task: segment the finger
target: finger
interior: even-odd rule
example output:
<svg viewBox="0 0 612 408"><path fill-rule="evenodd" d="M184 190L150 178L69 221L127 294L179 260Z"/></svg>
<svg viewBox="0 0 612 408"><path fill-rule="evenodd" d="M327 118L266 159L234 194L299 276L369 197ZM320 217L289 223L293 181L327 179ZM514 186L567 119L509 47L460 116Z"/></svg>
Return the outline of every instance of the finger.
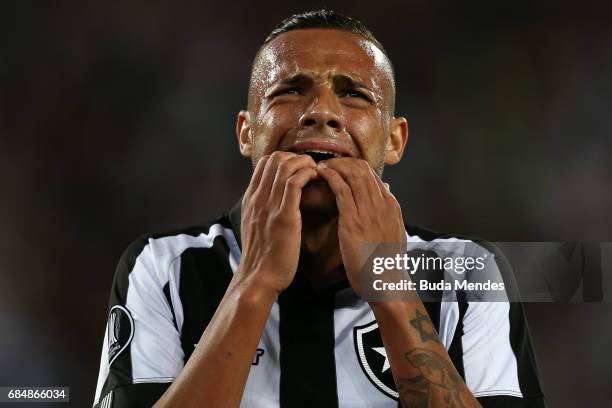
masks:
<svg viewBox="0 0 612 408"><path fill-rule="evenodd" d="M335 196L338 210L340 214L357 214L357 208L351 187L349 185L336 170L329 167L324 163L320 163L317 169L318 174L327 181L327 182Z"/></svg>
<svg viewBox="0 0 612 408"><path fill-rule="evenodd" d="M384 182L381 181L381 182L383 186L383 195L388 198L393 199L391 200L397 201L396 197L394 195L390 190L390 186L388 183Z"/></svg>
<svg viewBox="0 0 612 408"><path fill-rule="evenodd" d="M388 183L384 182L378 177L377 178L378 182L380 183L383 194L385 198L388 202L392 203L394 207L398 210L402 225L403 225L403 220L401 211L401 207L399 203L394 195L390 190L390 186Z"/></svg>
<svg viewBox="0 0 612 408"><path fill-rule="evenodd" d="M376 187L377 191L378 189L378 194L379 198L384 199L385 195L389 191L380 177L374 170L371 166L370 171L371 179Z"/></svg>
<svg viewBox="0 0 612 408"><path fill-rule="evenodd" d="M361 159L345 158L339 159L330 159L325 162L327 166L337 171L350 187L357 206L375 204L381 202L383 196L375 180L374 173L367 161Z"/></svg>
<svg viewBox="0 0 612 408"><path fill-rule="evenodd" d="M251 180L248 186L244 196L246 197L253 193L258 187L266 164L270 156L266 154L266 156L261 157L257 163L252 175Z"/></svg>
<svg viewBox="0 0 612 408"><path fill-rule="evenodd" d="M271 189L270 198L272 202L278 205L281 205L286 187L286 183L289 178L300 169L307 167L316 170L316 162L308 155L297 155L287 160L282 162L278 166L274 181Z"/></svg>
<svg viewBox="0 0 612 408"><path fill-rule="evenodd" d="M302 167L292 175L286 179L283 197L280 206L281 210L285 211L298 210L301 199L302 191L303 187L310 181L316 179L319 175L315 168L311 167Z"/></svg>
<svg viewBox="0 0 612 408"><path fill-rule="evenodd" d="M286 160L297 155L294 153L279 151L274 151L270 156L265 165L265 168L262 175L261 180L257 189L257 192L263 196L268 197L270 193L276 174L278 166L281 162Z"/></svg>
<svg viewBox="0 0 612 408"><path fill-rule="evenodd" d="M382 193L384 197L394 201L397 202L397 200L393 193L390 190L390 186L388 183L384 182L379 178L377 178L377 179L381 186Z"/></svg>

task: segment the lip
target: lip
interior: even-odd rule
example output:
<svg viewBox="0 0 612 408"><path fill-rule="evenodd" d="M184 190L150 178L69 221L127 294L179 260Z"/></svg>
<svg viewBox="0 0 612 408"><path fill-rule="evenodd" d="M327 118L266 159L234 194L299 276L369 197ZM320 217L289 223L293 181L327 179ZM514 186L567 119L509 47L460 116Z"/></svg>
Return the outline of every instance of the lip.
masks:
<svg viewBox="0 0 612 408"><path fill-rule="evenodd" d="M300 153L311 150L320 151L325 151L334 153L343 157L353 157L349 149L342 147L337 144L326 141L310 140L296 143L288 150L295 153Z"/></svg>

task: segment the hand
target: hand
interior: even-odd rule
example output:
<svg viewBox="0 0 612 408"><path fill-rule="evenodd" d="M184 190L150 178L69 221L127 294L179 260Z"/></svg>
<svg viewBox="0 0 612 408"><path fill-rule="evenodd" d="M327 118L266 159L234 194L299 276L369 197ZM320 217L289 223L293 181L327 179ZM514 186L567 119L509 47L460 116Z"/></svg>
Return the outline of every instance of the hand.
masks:
<svg viewBox="0 0 612 408"><path fill-rule="evenodd" d="M365 253L366 245L370 244L387 243L401 244L401 248L405 248L406 235L400 206L388 187L380 179L365 160L350 158L335 158L317 164L318 174L327 181L335 196L339 215L338 226L339 243L344 265L349 282L358 295L363 296L360 274L369 255Z"/></svg>
<svg viewBox="0 0 612 408"><path fill-rule="evenodd" d="M318 177L315 161L309 156L286 152L276 151L270 155L262 157L257 164L250 183L244 195L242 203L241 236L243 249L239 268L236 274L240 281L265 290L271 290L273 295L277 296L292 282L297 268L300 250L302 221L299 207L301 198L302 188L311 180Z"/></svg>

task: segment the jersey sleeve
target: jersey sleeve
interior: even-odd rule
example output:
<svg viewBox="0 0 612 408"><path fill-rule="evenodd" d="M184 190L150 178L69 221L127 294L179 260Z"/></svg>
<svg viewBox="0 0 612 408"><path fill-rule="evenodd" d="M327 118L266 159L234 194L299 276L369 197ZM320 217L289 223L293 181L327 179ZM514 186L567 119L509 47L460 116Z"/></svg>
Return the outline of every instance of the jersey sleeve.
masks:
<svg viewBox="0 0 612 408"><path fill-rule="evenodd" d="M184 364L181 340L172 299L178 297L175 259L169 259L155 249L154 240L145 237L134 242L124 253L120 260L113 280L101 356L100 367L94 403L94 408L150 407L156 402L180 372Z"/></svg>
<svg viewBox="0 0 612 408"><path fill-rule="evenodd" d="M545 407L544 395L541 389L533 346L522 303L518 301L519 297L515 280L510 265L500 250L488 243L478 242L492 253L495 261L493 265L503 280L507 297L511 301L496 301L488 302L464 300L460 334L461 354L460 367L467 386L477 398L484 408L540 408Z"/></svg>

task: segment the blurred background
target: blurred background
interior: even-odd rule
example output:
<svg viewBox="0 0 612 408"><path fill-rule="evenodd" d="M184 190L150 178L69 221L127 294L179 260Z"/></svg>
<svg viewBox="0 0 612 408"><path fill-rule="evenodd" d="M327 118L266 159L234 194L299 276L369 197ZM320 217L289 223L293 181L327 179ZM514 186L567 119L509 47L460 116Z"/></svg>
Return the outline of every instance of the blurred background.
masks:
<svg viewBox="0 0 612 408"><path fill-rule="evenodd" d="M396 67L398 82L397 111L409 119L411 134L403 162L384 174L402 205L405 221L440 231L477 235L493 241L612 241L612 125L612 31L610 7L584 2L508 2L506 6L479 2L380 1L343 3L302 1L298 7L285 2L144 2L74 1L48 2L8 1L0 5L0 227L0 385L54 385L71 387L71 406L88 407L93 400L111 281L117 260L128 244L141 234L200 223L215 217L235 203L249 180L250 163L239 155L234 130L236 113L245 106L251 59L271 28L290 14L324 6L363 20L387 48ZM530 304L526 305L549 407L606 407L612 405L612 303Z"/></svg>

